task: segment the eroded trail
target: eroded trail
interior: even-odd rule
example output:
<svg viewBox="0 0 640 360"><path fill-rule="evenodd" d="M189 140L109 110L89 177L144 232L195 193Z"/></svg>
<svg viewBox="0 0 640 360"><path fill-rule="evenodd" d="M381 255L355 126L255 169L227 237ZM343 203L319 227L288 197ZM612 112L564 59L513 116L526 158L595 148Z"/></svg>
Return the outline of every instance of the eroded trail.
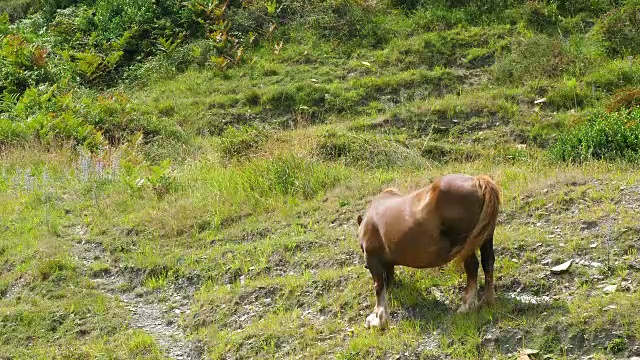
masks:
<svg viewBox="0 0 640 360"><path fill-rule="evenodd" d="M74 256L84 264L84 269L99 290L124 304L125 308L129 310L131 315L130 326L144 330L154 338L168 357L172 359L198 359L202 358L202 352L197 345L187 340L184 332L177 323L180 315L189 311L189 300L183 295L166 289L166 297L172 300L172 310L165 304L144 296L135 293L129 285L130 281L117 267L112 266L106 271L91 271L92 265L99 261L109 263L108 255L101 244L92 242L87 239L87 229L79 225L74 230L80 240L74 243Z"/></svg>

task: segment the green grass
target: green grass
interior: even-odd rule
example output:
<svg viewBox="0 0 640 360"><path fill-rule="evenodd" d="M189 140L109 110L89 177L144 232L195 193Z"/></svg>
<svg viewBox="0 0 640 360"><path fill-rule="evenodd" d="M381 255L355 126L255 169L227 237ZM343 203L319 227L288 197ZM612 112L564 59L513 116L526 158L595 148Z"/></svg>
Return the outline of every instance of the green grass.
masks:
<svg viewBox="0 0 640 360"><path fill-rule="evenodd" d="M251 31L260 32L239 60L223 65L220 55L230 53L210 35L192 33L174 44L172 15L151 21L155 42L142 42L136 33L131 41L116 44L127 21L142 21L147 12L112 14L118 22L98 24L113 33L104 47L91 38L91 51L101 53L125 43L129 56L90 80L77 61L63 58L48 20L63 27L94 15L67 2L7 2L11 18L0 20L0 41L8 42L7 31L21 31L31 47L2 49L16 57L0 66L25 91L2 97L0 110L0 358L168 358L170 347L186 342L192 353L207 358L397 358L512 359L521 348L532 348L553 359L593 355L597 359L639 355L640 320L635 309L638 300L637 219L640 183L634 138L638 137L633 93L640 84L634 31L621 25L634 21L635 2L585 1L552 3L500 1L483 3L444 1L342 1L289 3L263 2L226 9L227 32L246 45ZM470 314L456 314L465 279L453 265L429 270L398 268L398 282L389 290L391 328L383 333L363 328L376 299L357 241L355 220L375 195L390 185L409 192L446 173L489 174L502 186L504 201L495 237L498 306ZM27 71L39 53L40 46L52 48L47 67ZM551 275L550 268L571 258L575 261L567 275ZM25 8L45 16L42 34ZM145 326L143 313L162 319L160 327ZM100 16L116 3L98 2ZM156 329L176 329L174 339ZM606 285L618 285L614 293L603 292Z"/></svg>
<svg viewBox="0 0 640 360"><path fill-rule="evenodd" d="M232 353L242 357L287 356L336 357L385 356L398 353L448 354L454 358L500 356L523 347L533 347L550 354L571 353L572 335L578 333L597 344L585 351L606 354L623 346L618 338L598 340L601 332L614 332L627 342L636 340L637 320L622 316L635 293L619 292L594 303L593 294L601 291L596 285L637 281L637 275L624 264L633 259L626 246L633 247L634 211L617 211L618 222L611 234L607 219L613 216L608 204L619 200L632 207L635 198L627 199L622 185L633 188L638 180L632 167L623 164L589 163L581 166L554 164L538 153L526 161L499 164L489 160L433 165L425 174L423 164L398 170L366 169L322 186L324 195L311 197L294 189L264 193L257 206L243 216L235 206L227 208L238 216L222 222L199 225L192 220L212 218L215 208L187 206L177 210L176 200L199 202L198 198L216 199L215 181L226 176L205 159L173 169L177 185L199 178L211 180L198 186L178 186L163 199L148 188L131 198L127 184L120 180L83 182L71 176L75 164L62 153L54 155L47 165L55 179L67 181L58 188L58 207L72 211L70 215L61 215L59 227L36 227L45 233L30 245L22 241L20 249L6 248L2 256L20 262L6 277L30 279L8 299L4 299L4 324L18 330L41 332L36 351L54 348L63 340L70 348L90 354L104 350L128 356L159 356L161 350L151 336L121 324L124 314L113 300L88 285L106 269L143 274L141 285L153 292L171 288L186 278L196 289L184 329L202 342L212 358ZM368 331L361 325L373 302L372 287L353 234L354 216L366 206L366 199L388 184L407 190L420 186L435 175L451 172L492 173L500 182L505 194L504 217L496 233L499 304L496 308L469 315L454 315L463 280L453 267L428 271L399 268L398 283L390 292L393 328L384 334ZM85 273L84 264L69 256L69 227L80 221L90 225L89 237L105 246L108 255L118 266L95 263ZM573 256L611 266L613 270L574 265L572 276L555 278L541 262L548 258L553 265ZM516 291L538 296L552 296L552 304L536 306L524 304L506 296ZM497 332L507 337L515 330L522 338L484 347L487 332ZM231 169L239 179L256 166L265 173L266 165L244 163ZM15 356L23 354L17 345L26 340L26 335L3 339ZM3 162L13 169L23 157L24 149ZM240 202L249 201L238 187L229 192ZM594 220L600 227L584 232L581 223ZM294 174L298 183L310 175L326 176L306 171ZM23 201L38 196L22 188ZM613 244L608 249L602 241L613 233ZM606 264L610 253L618 263ZM69 318L87 322L82 328ZM4 178L10 188L20 185ZM596 283L589 280L596 274L602 277ZM617 309L601 310L613 302ZM633 229L617 235L622 226ZM73 213L82 209L82 219ZM55 286L54 293L42 292ZM30 209L30 219L38 216Z"/></svg>

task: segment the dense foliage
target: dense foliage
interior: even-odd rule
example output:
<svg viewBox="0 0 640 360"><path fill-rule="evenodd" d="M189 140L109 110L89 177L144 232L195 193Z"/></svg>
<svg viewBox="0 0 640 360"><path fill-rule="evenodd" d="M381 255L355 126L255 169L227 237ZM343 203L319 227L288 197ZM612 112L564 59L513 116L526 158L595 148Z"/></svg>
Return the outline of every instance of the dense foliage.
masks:
<svg viewBox="0 0 640 360"><path fill-rule="evenodd" d="M258 121L282 125L304 122L321 122L331 114L353 113L367 104L368 110L386 110L376 102L398 92L410 100L424 93L442 93L458 87L461 79L454 69L491 69L490 82L502 86L524 85L533 92L547 96L549 107L559 110L599 107L603 99L621 88L640 86L638 56L640 5L637 1L488 1L479 6L474 2L454 0L426 1L378 1L338 0L302 2L259 1L179 0L13 0L0 5L0 115L0 145L36 140L46 143L73 143L95 150L123 141L130 135L141 132L145 138L184 143L185 132L225 134L223 138L228 158L252 149L252 132L228 129ZM175 123L173 105L161 104L160 110L141 109L131 102L124 87L174 75L194 67L208 68L225 77L232 66L255 61L254 53L261 53L261 73L267 78L280 75L277 63L270 63L269 56L284 56L292 61L311 64L334 51L359 63L363 55L377 59L380 66L404 68L406 73L377 74L362 80L354 78L343 84L280 83L227 96L208 124ZM421 116L407 115L420 131L433 128L437 113L431 113L426 124ZM280 53L284 43L299 46L285 55ZM549 143L536 134L538 144ZM381 71L370 66L368 73ZM494 110L477 110L490 115Z"/></svg>
<svg viewBox="0 0 640 360"><path fill-rule="evenodd" d="M613 159L636 160L640 159L640 109L626 110L613 113L597 113L592 116L581 126L574 130L563 135L552 149L554 156L565 161L575 161L579 162L597 159L615 160Z"/></svg>

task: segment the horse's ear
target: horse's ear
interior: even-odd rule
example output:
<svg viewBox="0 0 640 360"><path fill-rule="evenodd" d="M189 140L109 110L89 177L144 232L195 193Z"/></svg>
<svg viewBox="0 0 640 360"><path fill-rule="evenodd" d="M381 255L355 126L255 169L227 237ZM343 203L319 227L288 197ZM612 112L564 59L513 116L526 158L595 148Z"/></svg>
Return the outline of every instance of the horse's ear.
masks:
<svg viewBox="0 0 640 360"><path fill-rule="evenodd" d="M360 225L361 224L363 219L362 215L358 215L357 219L357 223L359 227Z"/></svg>

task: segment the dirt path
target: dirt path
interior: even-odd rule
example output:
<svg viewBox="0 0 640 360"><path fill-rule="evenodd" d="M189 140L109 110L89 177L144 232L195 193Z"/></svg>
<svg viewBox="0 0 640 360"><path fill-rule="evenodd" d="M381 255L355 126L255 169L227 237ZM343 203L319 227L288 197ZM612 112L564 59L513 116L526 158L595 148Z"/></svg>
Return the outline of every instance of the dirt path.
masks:
<svg viewBox="0 0 640 360"><path fill-rule="evenodd" d="M139 295L128 289L129 280L115 267L111 267L109 271L91 273L91 265L100 260L109 263L108 255L101 244L91 242L86 240L87 230L82 227L78 227L74 230L80 237L80 241L74 243L74 253L77 259L83 263L87 271L99 290L124 303L125 306L131 313L130 327L142 329L151 335L157 342L168 357L176 360L197 359L203 358L201 352L196 345L186 340L186 336L175 320L182 313L188 312L188 300L183 295L174 293L169 290L168 299L177 300L178 305L171 310L166 305Z"/></svg>

